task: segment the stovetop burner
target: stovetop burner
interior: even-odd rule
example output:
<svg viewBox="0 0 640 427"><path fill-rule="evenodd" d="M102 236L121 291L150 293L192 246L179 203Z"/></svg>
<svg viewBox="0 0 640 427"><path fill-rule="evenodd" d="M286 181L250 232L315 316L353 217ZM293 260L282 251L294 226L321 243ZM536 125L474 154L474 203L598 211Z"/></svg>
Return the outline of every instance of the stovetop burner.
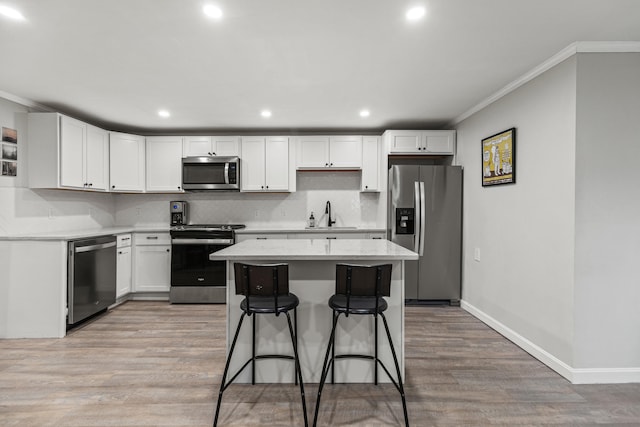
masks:
<svg viewBox="0 0 640 427"><path fill-rule="evenodd" d="M186 225L173 226L169 229L172 231L215 231L236 230L245 228L245 224L190 224Z"/></svg>

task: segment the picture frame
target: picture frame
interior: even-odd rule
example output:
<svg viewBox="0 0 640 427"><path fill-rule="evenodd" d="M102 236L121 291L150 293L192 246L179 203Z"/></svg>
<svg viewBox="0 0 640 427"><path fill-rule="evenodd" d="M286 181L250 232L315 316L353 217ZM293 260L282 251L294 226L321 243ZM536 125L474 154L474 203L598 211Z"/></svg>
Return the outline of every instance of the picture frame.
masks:
<svg viewBox="0 0 640 427"><path fill-rule="evenodd" d="M506 184L514 184L516 181L516 128L514 127L484 138L481 142L482 154L482 187Z"/></svg>

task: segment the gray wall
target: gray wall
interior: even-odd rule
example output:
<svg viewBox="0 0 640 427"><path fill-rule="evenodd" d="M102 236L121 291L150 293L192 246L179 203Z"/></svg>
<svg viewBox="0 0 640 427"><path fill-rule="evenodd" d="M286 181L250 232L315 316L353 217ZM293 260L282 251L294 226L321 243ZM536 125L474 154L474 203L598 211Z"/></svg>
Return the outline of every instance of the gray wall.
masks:
<svg viewBox="0 0 640 427"><path fill-rule="evenodd" d="M484 314L568 365L572 365L573 312L575 115L576 56L568 59L463 121L457 126L458 160L464 167L463 266L463 300L475 310ZM491 187L481 187L481 139L512 127L516 127L516 183ZM480 262L474 260L474 248L480 249Z"/></svg>
<svg viewBox="0 0 640 427"><path fill-rule="evenodd" d="M617 382L636 381L640 376L640 203L638 160L640 156L640 53L578 53L463 121L458 125L458 159L465 168L463 301L467 309L492 325L566 377L576 382ZM480 186L480 139L511 127L517 127L516 184L486 188ZM474 261L474 248L481 248L481 261Z"/></svg>
<svg viewBox="0 0 640 427"><path fill-rule="evenodd" d="M640 53L584 53L578 55L577 92L576 183L575 337L574 368L621 367L640 367L640 170L637 165L640 160Z"/></svg>

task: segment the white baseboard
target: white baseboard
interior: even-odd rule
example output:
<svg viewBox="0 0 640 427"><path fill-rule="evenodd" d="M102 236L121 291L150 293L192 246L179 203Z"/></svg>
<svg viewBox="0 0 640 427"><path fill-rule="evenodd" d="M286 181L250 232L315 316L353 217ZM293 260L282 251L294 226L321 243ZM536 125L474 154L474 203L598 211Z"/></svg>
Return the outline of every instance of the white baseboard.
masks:
<svg viewBox="0 0 640 427"><path fill-rule="evenodd" d="M635 383L640 382L640 368L597 368L581 369L573 368L500 322L472 305L461 299L461 308L468 312L527 352L554 371L574 384L631 383Z"/></svg>

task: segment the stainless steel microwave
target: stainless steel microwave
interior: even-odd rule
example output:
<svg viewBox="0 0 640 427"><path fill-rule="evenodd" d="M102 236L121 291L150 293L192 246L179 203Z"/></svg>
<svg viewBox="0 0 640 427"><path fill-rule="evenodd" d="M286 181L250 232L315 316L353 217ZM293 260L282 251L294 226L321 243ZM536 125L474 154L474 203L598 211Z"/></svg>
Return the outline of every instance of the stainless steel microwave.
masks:
<svg viewBox="0 0 640 427"><path fill-rule="evenodd" d="M186 191L198 191L215 190L240 191L240 161L239 157L216 156L198 156L196 157L187 157L182 159L182 171L183 189Z"/></svg>

